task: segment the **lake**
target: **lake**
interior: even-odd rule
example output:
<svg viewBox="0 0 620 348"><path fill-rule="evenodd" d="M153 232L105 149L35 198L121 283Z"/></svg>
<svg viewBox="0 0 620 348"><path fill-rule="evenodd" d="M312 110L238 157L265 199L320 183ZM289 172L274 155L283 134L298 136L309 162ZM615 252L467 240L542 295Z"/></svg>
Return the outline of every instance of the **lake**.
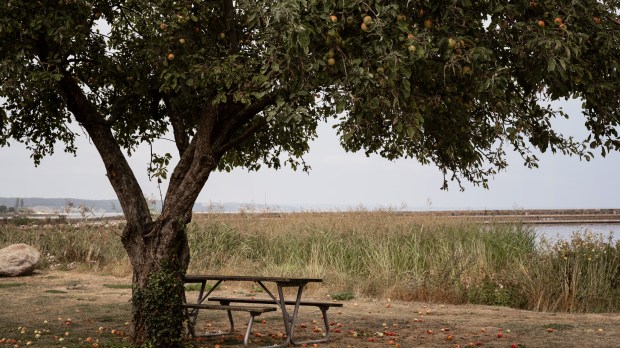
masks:
<svg viewBox="0 0 620 348"><path fill-rule="evenodd" d="M533 225L529 225L536 231L539 238L543 236L549 240L570 240L571 235L575 232L579 232L590 231L596 234L601 234L605 239L611 234L614 242L619 240L620 233L620 224L612 223L577 223L575 224L555 224Z"/></svg>

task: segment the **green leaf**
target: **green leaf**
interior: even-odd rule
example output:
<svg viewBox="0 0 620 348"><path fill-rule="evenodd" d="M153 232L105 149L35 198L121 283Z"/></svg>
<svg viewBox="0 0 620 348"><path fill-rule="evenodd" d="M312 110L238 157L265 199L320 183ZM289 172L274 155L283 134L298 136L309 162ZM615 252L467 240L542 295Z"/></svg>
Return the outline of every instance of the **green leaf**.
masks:
<svg viewBox="0 0 620 348"><path fill-rule="evenodd" d="M336 106L336 113L339 114L341 113L345 110L346 106L346 101L341 99L337 101Z"/></svg>
<svg viewBox="0 0 620 348"><path fill-rule="evenodd" d="M400 70L404 77L408 80L411 78L412 74L411 70L408 66L404 65L403 64L400 68Z"/></svg>
<svg viewBox="0 0 620 348"><path fill-rule="evenodd" d="M404 91L403 93L406 98L408 98L410 95L411 91L411 87L410 83L408 79L403 79L402 82Z"/></svg>
<svg viewBox="0 0 620 348"><path fill-rule="evenodd" d="M308 54L309 52L310 38L308 30L302 27L297 33L297 42L299 46L303 49L304 53Z"/></svg>

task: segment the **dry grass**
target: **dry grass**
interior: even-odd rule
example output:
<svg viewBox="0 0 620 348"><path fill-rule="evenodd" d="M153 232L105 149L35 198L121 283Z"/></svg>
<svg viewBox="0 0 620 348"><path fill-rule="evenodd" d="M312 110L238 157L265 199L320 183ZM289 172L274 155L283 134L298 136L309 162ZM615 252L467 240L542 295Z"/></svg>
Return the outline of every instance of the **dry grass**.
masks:
<svg viewBox="0 0 620 348"><path fill-rule="evenodd" d="M323 277L326 282L314 291L341 296L384 298L452 303L472 303L508 306L548 311L596 312L620 310L620 292L617 285L620 268L620 247L603 237L585 233L576 234L571 241L555 243L539 242L532 230L520 225L484 225L443 217L403 214L383 212L300 213L290 214L215 214L197 215L188 229L192 257L189 272L235 274L289 275ZM78 268L106 274L129 275L130 267L119 237L121 226L82 226L58 225L48 229L39 226L21 229L4 224L0 229L0 247L19 242L35 245L45 256L44 267L55 269Z"/></svg>

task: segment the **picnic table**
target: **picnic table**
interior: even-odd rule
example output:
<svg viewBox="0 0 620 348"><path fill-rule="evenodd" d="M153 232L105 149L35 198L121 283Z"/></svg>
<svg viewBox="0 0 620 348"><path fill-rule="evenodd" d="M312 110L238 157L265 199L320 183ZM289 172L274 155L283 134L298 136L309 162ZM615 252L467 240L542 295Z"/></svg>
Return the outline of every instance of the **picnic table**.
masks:
<svg viewBox="0 0 620 348"><path fill-rule="evenodd" d="M188 332L194 337L201 337L234 333L234 323L232 315L233 311L240 311L249 313L250 317L244 340L244 347L248 347L252 327L255 317L267 312L279 310L282 315L286 337L285 342L280 345L271 347L285 347L290 344L298 345L321 342L329 340L329 322L327 318L327 310L331 307L342 307L341 303L330 302L302 301L303 288L310 282L322 282L321 278L283 277L257 276L223 275L186 275L184 279L185 283L197 283L201 285L196 302L188 302L186 296L184 306L188 320ZM301 306L316 306L322 311L326 335L322 339L299 342L294 340L295 323ZM197 335L195 329L199 309L208 310L227 310L230 326L229 332L213 334ZM269 297L264 299L232 297L208 297L224 281L243 282L253 282L259 285ZM294 300L287 300L284 296L284 288L296 288L296 295ZM274 283L277 288L277 297L265 286L265 283ZM219 302L219 305L205 304L205 300ZM267 307L255 306L256 304L265 305L276 305L276 307ZM243 305L231 305L231 303L251 304L251 306ZM292 313L287 309L286 305L293 306ZM215 283L207 289L207 282Z"/></svg>

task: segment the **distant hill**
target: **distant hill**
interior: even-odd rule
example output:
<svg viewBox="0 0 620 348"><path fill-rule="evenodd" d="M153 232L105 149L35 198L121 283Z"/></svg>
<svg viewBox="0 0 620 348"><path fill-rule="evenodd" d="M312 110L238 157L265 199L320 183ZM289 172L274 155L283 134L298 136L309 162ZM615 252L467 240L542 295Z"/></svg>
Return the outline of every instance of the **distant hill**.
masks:
<svg viewBox="0 0 620 348"><path fill-rule="evenodd" d="M53 198L19 197L0 197L0 205L4 205L8 207L21 207L21 200L23 200L23 208L29 208L36 211L49 213L58 212L62 212L71 204L76 208L83 206L97 212L114 213L122 213L121 205L118 200L114 199L110 200L93 200L74 198ZM317 211L350 210L356 208L351 206L323 204L283 205L256 203L216 202L198 202L194 205L193 212L268 212ZM156 210L161 210L161 202L155 201Z"/></svg>
<svg viewBox="0 0 620 348"><path fill-rule="evenodd" d="M23 208L28 208L43 212L61 212L71 205L75 208L82 206L89 208L94 211L110 213L121 213L122 209L118 200L93 200L74 198L57 198L15 197L0 197L0 205L4 205L8 207L16 207L21 208L21 200L23 200ZM258 211L275 210L282 211L301 210L300 206L294 209L290 205L284 208L269 205L248 203L205 203L199 202L194 205L194 212L234 212L245 211L249 212ZM155 201L156 210L161 210L161 202Z"/></svg>
<svg viewBox="0 0 620 348"><path fill-rule="evenodd" d="M68 206L72 204L75 207L84 206L89 208L94 211L115 212L121 213L121 207L118 200L90 200L74 198L57 198L7 197L0 197L0 205L4 205L8 207L21 207L21 200L23 200L23 208L49 208L44 210L56 211L63 211Z"/></svg>

